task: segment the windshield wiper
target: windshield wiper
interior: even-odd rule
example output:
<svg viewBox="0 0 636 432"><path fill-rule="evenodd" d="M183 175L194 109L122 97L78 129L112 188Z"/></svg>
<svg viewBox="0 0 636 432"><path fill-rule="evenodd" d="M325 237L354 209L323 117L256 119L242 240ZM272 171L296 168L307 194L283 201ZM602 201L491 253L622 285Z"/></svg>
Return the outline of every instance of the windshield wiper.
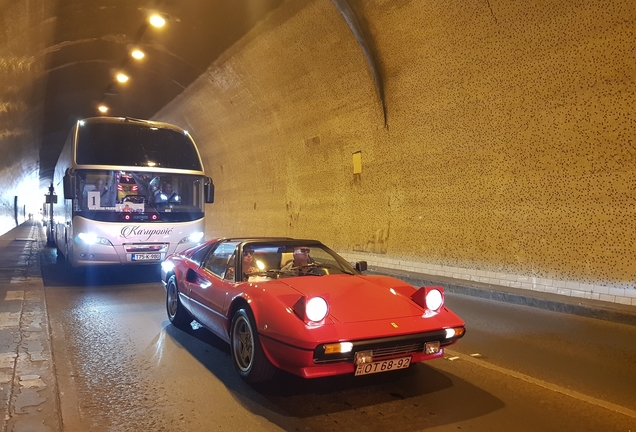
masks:
<svg viewBox="0 0 636 432"><path fill-rule="evenodd" d="M281 274L281 271L276 269L269 269L271 270L261 271L251 272L247 274L249 278L249 276L263 276L275 279L279 279Z"/></svg>
<svg viewBox="0 0 636 432"><path fill-rule="evenodd" d="M355 273L353 273L350 271L345 269L338 265L328 264L320 264L319 267L327 268L331 268L336 269L345 274L351 275L355 275Z"/></svg>

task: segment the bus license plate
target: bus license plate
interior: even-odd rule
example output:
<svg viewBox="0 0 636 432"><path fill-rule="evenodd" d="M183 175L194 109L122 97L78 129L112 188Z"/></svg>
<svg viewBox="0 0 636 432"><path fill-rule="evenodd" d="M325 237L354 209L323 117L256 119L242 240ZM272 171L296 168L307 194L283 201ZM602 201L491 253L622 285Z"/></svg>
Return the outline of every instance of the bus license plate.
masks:
<svg viewBox="0 0 636 432"><path fill-rule="evenodd" d="M159 253L135 253L137 254L132 254L132 260L135 261L149 261L160 260L161 258L161 254Z"/></svg>
<svg viewBox="0 0 636 432"><path fill-rule="evenodd" d="M410 365L411 357L403 357L394 359L360 364L356 366L355 376L365 375L382 372L407 368Z"/></svg>

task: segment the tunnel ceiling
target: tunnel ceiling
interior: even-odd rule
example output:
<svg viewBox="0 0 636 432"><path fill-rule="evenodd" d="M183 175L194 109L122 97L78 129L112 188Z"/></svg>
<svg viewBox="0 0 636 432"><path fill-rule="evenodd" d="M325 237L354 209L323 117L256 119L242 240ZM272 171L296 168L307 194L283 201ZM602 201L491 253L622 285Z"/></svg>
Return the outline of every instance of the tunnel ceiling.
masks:
<svg viewBox="0 0 636 432"><path fill-rule="evenodd" d="M40 184L46 184L50 181L55 164L69 130L77 119L99 115L97 108L102 103L109 108L107 115L149 118L180 93L209 67L214 60L280 4L283 0L164 0L151 2L139 0L60 0L52 11L54 16L44 21L55 22L52 40L46 48L44 71L39 78L44 100L30 102L39 106L32 109L42 114L40 158ZM147 23L150 12L158 12L167 20L163 28L156 28ZM146 54L142 60L136 60L130 55L133 48L140 48ZM129 81L122 85L114 78L119 70L129 76Z"/></svg>

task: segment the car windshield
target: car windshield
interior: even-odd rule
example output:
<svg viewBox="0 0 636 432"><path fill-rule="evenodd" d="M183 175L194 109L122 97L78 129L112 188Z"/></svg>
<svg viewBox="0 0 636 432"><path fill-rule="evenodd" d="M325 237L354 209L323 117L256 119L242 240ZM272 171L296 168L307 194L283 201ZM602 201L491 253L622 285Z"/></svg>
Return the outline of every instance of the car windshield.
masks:
<svg viewBox="0 0 636 432"><path fill-rule="evenodd" d="M188 221L203 218L204 204L203 193L204 177L199 175L171 174L131 171L78 170L76 175L77 203L74 207L75 212L90 219L103 220L176 221Z"/></svg>
<svg viewBox="0 0 636 432"><path fill-rule="evenodd" d="M242 260L230 260L231 263L238 261L243 273L243 280L252 280L260 278L274 279L305 276L322 276L336 274L359 274L356 270L344 259L321 243L313 241L299 242L295 241L267 242L245 242L237 246L235 254L241 256Z"/></svg>

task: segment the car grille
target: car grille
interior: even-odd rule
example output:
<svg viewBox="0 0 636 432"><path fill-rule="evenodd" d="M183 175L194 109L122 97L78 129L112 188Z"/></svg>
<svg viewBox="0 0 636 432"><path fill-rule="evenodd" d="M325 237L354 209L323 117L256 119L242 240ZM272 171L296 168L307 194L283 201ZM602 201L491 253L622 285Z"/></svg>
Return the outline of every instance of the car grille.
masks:
<svg viewBox="0 0 636 432"><path fill-rule="evenodd" d="M400 345L392 347L382 348L375 349L371 350L374 358L379 357L383 357L416 352L421 352L423 349L423 343L415 343L404 345Z"/></svg>
<svg viewBox="0 0 636 432"><path fill-rule="evenodd" d="M328 363L352 361L356 352L363 351L371 351L374 359L382 359L382 358L415 353L424 351L425 342L435 341L439 341L441 346L449 345L458 338L453 338L447 339L446 334L444 330L431 332L387 338L382 338L370 340L352 341L353 347L352 351L348 353L324 354L324 344L318 345L314 351L314 363Z"/></svg>

